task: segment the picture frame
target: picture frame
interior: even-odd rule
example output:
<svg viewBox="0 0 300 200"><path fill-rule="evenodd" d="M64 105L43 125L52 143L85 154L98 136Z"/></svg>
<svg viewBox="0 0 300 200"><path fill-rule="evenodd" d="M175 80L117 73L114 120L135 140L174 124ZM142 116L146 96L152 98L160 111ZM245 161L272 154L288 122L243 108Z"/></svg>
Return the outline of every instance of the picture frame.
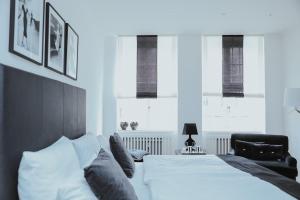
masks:
<svg viewBox="0 0 300 200"><path fill-rule="evenodd" d="M38 65L43 65L44 37L44 26L45 0L36 1L32 0L11 0L10 11L10 23L9 52L21 57Z"/></svg>
<svg viewBox="0 0 300 200"><path fill-rule="evenodd" d="M46 5L46 31L45 38L46 36L45 45L45 67L60 74L64 74L65 68L65 29L66 24L64 19L62 17L55 9L51 4L47 2Z"/></svg>
<svg viewBox="0 0 300 200"><path fill-rule="evenodd" d="M78 72L78 56L79 40L79 36L73 28L67 23L65 29L66 40L65 41L65 76L66 76L74 80L77 80Z"/></svg>

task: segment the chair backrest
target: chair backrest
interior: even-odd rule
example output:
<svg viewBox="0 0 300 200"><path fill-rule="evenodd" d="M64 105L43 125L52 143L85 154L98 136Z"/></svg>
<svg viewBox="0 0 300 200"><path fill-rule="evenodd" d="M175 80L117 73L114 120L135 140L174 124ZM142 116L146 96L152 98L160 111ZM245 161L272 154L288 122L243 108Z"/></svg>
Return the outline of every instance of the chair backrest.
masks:
<svg viewBox="0 0 300 200"><path fill-rule="evenodd" d="M236 133L231 135L231 148L235 150L235 142L236 140L240 140L250 142L262 142L267 144L282 145L283 145L283 148L284 152L288 152L289 148L289 146L288 137L283 135L277 135L259 134L240 134Z"/></svg>

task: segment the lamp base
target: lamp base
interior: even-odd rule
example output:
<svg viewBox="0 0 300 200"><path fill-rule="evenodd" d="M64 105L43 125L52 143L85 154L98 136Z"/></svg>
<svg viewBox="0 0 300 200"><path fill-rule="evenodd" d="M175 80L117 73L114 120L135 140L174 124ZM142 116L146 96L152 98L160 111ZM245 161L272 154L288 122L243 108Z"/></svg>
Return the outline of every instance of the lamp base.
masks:
<svg viewBox="0 0 300 200"><path fill-rule="evenodd" d="M191 138L191 136L185 141L185 145L188 146L195 146L196 142Z"/></svg>

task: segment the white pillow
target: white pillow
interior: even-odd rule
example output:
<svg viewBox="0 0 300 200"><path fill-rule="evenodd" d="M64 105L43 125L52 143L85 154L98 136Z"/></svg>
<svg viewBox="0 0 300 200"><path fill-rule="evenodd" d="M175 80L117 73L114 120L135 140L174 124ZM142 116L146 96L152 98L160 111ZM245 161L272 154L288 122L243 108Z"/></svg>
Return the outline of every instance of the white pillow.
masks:
<svg viewBox="0 0 300 200"><path fill-rule="evenodd" d="M36 200L47 199L51 200L56 198L58 189L63 182L76 175L80 169L78 159L75 151L70 140L66 137L62 137L56 142L50 146L44 149L37 152L24 152L19 168L18 187L19 196L21 200Z"/></svg>
<svg viewBox="0 0 300 200"><path fill-rule="evenodd" d="M94 159L98 156L98 154L100 151L101 147L96 135L92 134L87 134L75 140L72 140L73 145L78 156L79 161L81 168L84 168L90 165Z"/></svg>
<svg viewBox="0 0 300 200"><path fill-rule="evenodd" d="M58 190L57 199L58 200L98 200L90 188L87 182L83 179L84 180L73 181L68 184L64 185L63 187Z"/></svg>

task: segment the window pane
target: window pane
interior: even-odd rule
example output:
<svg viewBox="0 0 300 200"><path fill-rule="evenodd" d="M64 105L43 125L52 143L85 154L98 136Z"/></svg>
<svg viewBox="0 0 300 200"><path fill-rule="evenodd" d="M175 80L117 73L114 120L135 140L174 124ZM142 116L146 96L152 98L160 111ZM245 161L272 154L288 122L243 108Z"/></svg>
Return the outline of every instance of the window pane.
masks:
<svg viewBox="0 0 300 200"><path fill-rule="evenodd" d="M148 99L137 99L132 98L128 99L117 99L117 106L118 108L117 113L118 118L117 127L120 131L120 122L128 122L129 125L133 121L139 123L137 130L148 131L173 131L177 129L177 98L170 98ZM126 130L131 130L130 127Z"/></svg>
<svg viewBox="0 0 300 200"><path fill-rule="evenodd" d="M265 84L264 82L265 78L264 57L264 38L261 36L245 36L244 41L244 83L245 93L250 94L263 95L265 92Z"/></svg>
<svg viewBox="0 0 300 200"><path fill-rule="evenodd" d="M136 95L136 77L137 71L136 73L137 65L137 44L136 37L119 37L117 50L116 75L115 82L116 80L116 87L115 89L117 98L118 97L135 97Z"/></svg>
<svg viewBox="0 0 300 200"><path fill-rule="evenodd" d="M203 131L213 131L248 132L265 132L265 98L251 98L247 97L243 98L225 98L214 96L204 96L203 99Z"/></svg>
<svg viewBox="0 0 300 200"><path fill-rule="evenodd" d="M137 122L139 123L138 128L138 130L143 130L147 129L149 125L148 122L148 100L146 99L139 99L131 98L129 99L118 99L117 102L117 116L118 118L117 123L117 127L120 131L120 122L128 122L129 125L132 122ZM129 126L126 130L131 130L130 125Z"/></svg>
<svg viewBox="0 0 300 200"><path fill-rule="evenodd" d="M222 41L222 37L220 36L205 36L207 37L203 37L203 46L202 50L203 56L203 61L202 74L205 74L205 76L202 76L203 93L206 94L210 94L221 95L222 91Z"/></svg>
<svg viewBox="0 0 300 200"><path fill-rule="evenodd" d="M149 128L150 130L169 131L175 131L177 128L177 98L161 98L154 100L150 100L149 109L150 109L149 116Z"/></svg>
<svg viewBox="0 0 300 200"><path fill-rule="evenodd" d="M176 37L164 36L159 36L158 39L158 50L157 54L158 58L158 97L176 97L178 93L177 73L178 69L177 64L177 39Z"/></svg>

